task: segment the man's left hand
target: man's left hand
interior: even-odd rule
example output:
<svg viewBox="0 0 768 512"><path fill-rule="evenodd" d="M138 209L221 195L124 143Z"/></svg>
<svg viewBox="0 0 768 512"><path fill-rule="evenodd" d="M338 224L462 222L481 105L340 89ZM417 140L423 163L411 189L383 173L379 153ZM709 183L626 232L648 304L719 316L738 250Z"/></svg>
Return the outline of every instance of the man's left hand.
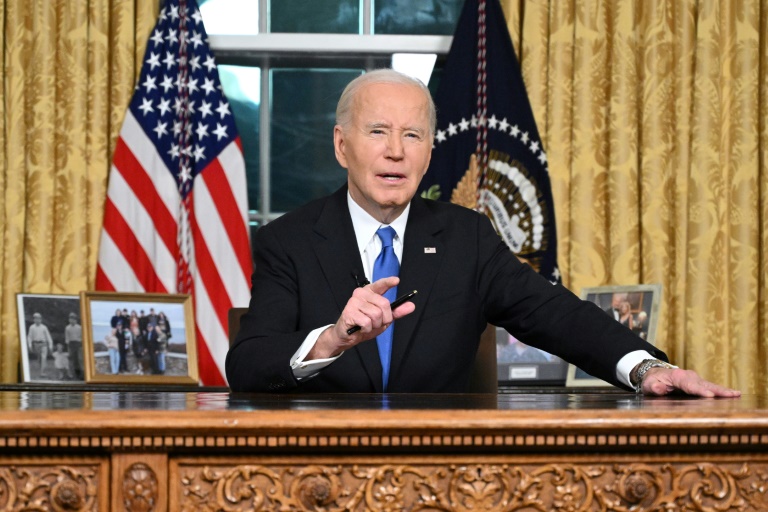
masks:
<svg viewBox="0 0 768 512"><path fill-rule="evenodd" d="M646 395L663 396L678 390L690 395L709 398L716 397L728 398L741 396L741 391L727 388L703 379L694 371L677 368L671 369L658 367L649 369L642 380L642 392Z"/></svg>

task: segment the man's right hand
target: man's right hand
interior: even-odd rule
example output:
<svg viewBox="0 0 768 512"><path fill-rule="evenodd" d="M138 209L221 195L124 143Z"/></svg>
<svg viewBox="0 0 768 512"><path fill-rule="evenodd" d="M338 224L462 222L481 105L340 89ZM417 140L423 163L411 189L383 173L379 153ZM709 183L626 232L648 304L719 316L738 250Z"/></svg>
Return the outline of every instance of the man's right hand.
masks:
<svg viewBox="0 0 768 512"><path fill-rule="evenodd" d="M386 291L399 284L399 277L387 277L361 288L357 288L352 294L336 324L325 330L319 337L313 348L306 357L305 361L330 358L336 356L361 342L374 338L383 332L393 321L412 313L415 309L415 305L411 302L406 302L393 311L390 308L390 301L382 296ZM354 326L360 326L359 330L350 335L346 332Z"/></svg>

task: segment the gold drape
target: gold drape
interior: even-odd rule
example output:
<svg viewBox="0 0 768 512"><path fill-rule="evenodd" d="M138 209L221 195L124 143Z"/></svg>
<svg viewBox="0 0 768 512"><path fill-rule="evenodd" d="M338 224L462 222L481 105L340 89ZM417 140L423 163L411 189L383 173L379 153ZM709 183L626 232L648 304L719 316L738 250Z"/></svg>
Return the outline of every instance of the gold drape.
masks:
<svg viewBox="0 0 768 512"><path fill-rule="evenodd" d="M577 293L582 287L606 284L663 283L664 289L657 343L676 363L695 369L708 378L750 392L765 389L768 378L765 334L768 321L765 286L768 273L768 196L768 0L673 0L599 1L589 0L501 0L548 157L556 208L560 263L566 284ZM19 346L15 293L74 293L92 287L111 151L137 76L146 41L156 17L159 0L22 1L0 0L4 70L0 98L0 141L2 148L0 228L0 381L16 382Z"/></svg>
<svg viewBox="0 0 768 512"><path fill-rule="evenodd" d="M19 347L16 293L74 294L92 287L94 276L111 151L137 79L146 42L157 16L159 0L92 0L85 2L66 0L31 2L20 0L0 0L0 15L4 29L0 38L4 61L3 81L0 90L0 139L3 153L0 186L2 196L0 250L0 382L16 382Z"/></svg>
<svg viewBox="0 0 768 512"><path fill-rule="evenodd" d="M768 384L766 278L768 271L768 197L768 1L668 0L608 1L581 0L502 0L509 29L518 55L536 120L547 151L557 219L559 260L566 284L577 293L584 287L611 284L662 283L664 292L656 344L680 365L696 370L707 378L749 392L764 390Z"/></svg>

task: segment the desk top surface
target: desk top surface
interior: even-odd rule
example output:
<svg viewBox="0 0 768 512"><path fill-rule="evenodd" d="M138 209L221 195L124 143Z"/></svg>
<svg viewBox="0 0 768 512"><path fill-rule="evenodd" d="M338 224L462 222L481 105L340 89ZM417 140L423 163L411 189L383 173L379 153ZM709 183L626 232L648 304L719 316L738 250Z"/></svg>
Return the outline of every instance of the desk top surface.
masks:
<svg viewBox="0 0 768 512"><path fill-rule="evenodd" d="M488 413L508 411L591 411L590 414L606 414L612 411L639 411L645 413L698 414L711 415L768 415L768 396L746 395L736 399L703 399L678 395L667 397L647 397L617 390L578 390L559 388L531 389L522 388L509 392L494 394L241 394L218 390L208 391L175 389L153 390L59 390L48 388L22 388L18 390L0 390L0 414L15 411L60 411L64 410L117 411L210 411L238 413L252 411L411 411L415 410L434 411L484 411Z"/></svg>
<svg viewBox="0 0 768 512"><path fill-rule="evenodd" d="M692 433L718 437L726 427L743 444L759 442L768 447L768 396L747 395L737 399L700 399L682 396L659 398L645 397L617 390L574 391L561 388L521 390L498 394L356 394L320 395L232 394L225 391L180 390L176 389L147 391L26 389L10 390L0 390L0 443L4 436L51 435L99 436L110 435L153 436L161 432L166 435L251 436L260 433L264 435L320 436L377 435L382 432L405 432L434 435L463 435L492 432L520 435L587 432L595 436L615 436L624 433Z"/></svg>

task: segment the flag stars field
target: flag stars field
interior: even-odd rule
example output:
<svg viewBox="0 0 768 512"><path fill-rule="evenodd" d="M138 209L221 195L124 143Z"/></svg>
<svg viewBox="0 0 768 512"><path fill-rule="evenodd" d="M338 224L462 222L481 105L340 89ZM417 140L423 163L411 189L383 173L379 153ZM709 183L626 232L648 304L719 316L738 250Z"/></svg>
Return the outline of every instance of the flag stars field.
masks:
<svg viewBox="0 0 768 512"><path fill-rule="evenodd" d="M546 165L547 159L546 155L541 146L540 141L532 140L530 134L521 130L517 125L510 125L506 117L500 120L493 113L490 118L472 116L468 122L464 117L457 123L449 121L446 129L437 129L435 137L435 147L441 143L447 142L450 137L458 135L462 132L469 130L470 126L474 128L485 126L487 124L488 128L500 131L506 133L508 128L510 137L520 140L527 149L536 156L539 162Z"/></svg>

